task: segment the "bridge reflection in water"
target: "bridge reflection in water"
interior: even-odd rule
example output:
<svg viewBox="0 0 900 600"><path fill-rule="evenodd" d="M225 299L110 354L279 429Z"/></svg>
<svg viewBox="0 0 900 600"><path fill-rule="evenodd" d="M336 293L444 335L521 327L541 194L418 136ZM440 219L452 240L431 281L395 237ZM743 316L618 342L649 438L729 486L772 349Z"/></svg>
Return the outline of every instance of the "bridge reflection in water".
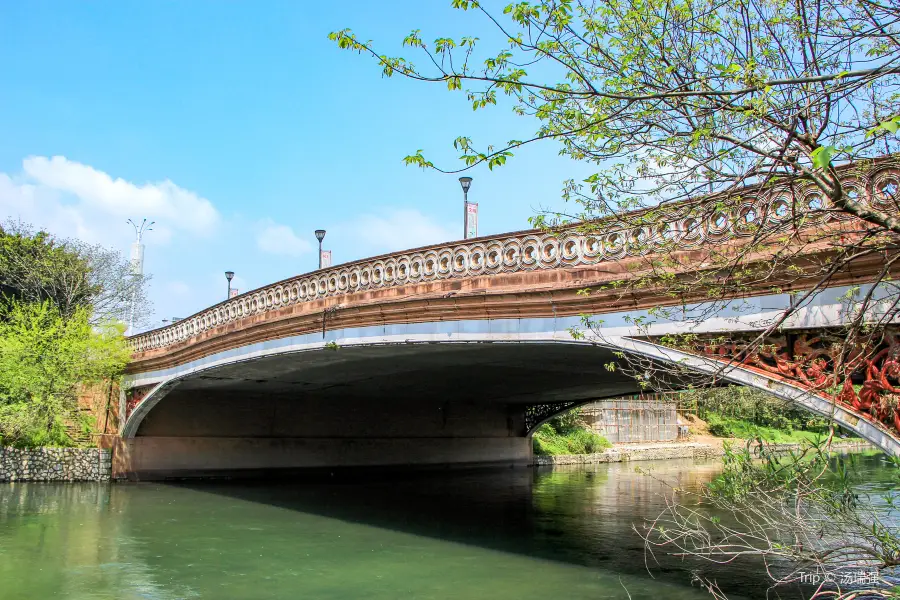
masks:
<svg viewBox="0 0 900 600"><path fill-rule="evenodd" d="M270 483L135 484L58 486L27 484L0 488L0 586L4 598L115 599L238 598L396 598L400 597L528 599L565 598L627 598L624 586L633 598L699 599L709 597L689 583L691 568L711 568L661 557L648 576L640 539L630 528L662 510L664 488L652 479L634 472L634 465L618 464L576 469L510 469L316 481L278 485ZM736 598L764 598L765 574L757 565L745 561L715 570L717 581ZM718 463L665 461L641 464L684 489L697 489L717 473ZM868 458L859 470L872 489L888 486L877 458Z"/></svg>

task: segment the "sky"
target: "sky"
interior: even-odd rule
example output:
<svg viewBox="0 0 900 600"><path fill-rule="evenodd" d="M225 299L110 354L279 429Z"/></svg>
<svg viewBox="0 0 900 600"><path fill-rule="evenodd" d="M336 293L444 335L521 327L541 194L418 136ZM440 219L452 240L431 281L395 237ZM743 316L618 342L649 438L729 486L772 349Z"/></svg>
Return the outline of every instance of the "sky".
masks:
<svg viewBox="0 0 900 600"><path fill-rule="evenodd" d="M317 268L315 229L327 229L324 247L332 251L334 264L462 237L462 194L457 177L403 165L403 157L420 149L438 165L459 166L451 141L462 134L486 144L527 137L538 129L534 120L513 115L508 104L475 113L462 92L448 92L445 86L384 77L374 61L337 48L327 33L348 27L389 53L417 57L399 43L414 28L426 39L477 35L485 46L500 49L490 23L481 15L451 9L449 0L234 1L156 1L0 2L0 220L20 220L59 235L114 247L127 256L134 232L126 219L156 221L145 237L145 265L154 313L145 326L158 326L163 318L186 317L226 298L225 270L235 271L233 286L243 292ZM587 168L557 155L559 147L551 143L522 150L501 169L474 168L469 200L479 203L480 236L528 228L528 218L542 208L565 207L560 198L563 180L586 176Z"/></svg>

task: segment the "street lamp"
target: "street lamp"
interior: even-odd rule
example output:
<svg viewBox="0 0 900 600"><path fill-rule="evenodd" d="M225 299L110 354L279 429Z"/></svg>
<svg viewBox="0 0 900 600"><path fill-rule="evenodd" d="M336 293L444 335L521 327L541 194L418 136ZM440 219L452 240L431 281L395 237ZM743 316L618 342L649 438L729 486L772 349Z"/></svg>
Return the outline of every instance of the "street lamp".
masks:
<svg viewBox="0 0 900 600"><path fill-rule="evenodd" d="M459 178L460 183L464 194L464 234L463 239L467 239L468 230L467 226L468 212L468 207L467 194L472 182L472 178L464 176Z"/></svg>
<svg viewBox="0 0 900 600"><path fill-rule="evenodd" d="M234 272L232 271L226 271L225 276L228 282L228 289L226 299L230 298L231 296L231 283L234 276Z"/></svg>
<svg viewBox="0 0 900 600"><path fill-rule="evenodd" d="M318 268L322 270L322 243L324 238L326 234L326 230L322 229L315 230L315 235L318 241L319 245L319 257Z"/></svg>

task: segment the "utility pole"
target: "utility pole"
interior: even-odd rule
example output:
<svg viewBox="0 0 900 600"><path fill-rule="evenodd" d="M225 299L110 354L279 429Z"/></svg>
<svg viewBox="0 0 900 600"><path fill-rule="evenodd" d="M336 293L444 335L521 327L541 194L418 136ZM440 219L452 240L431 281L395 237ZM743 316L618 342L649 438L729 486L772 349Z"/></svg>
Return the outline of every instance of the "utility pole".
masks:
<svg viewBox="0 0 900 600"><path fill-rule="evenodd" d="M131 298L127 334L133 334L136 299L137 289L143 277L144 246L142 242L142 238L144 233L152 230L152 226L156 223L152 221L148 223L146 218L142 220L140 225L136 224L131 218L126 221L133 227L135 234L135 240L131 247L131 258L130 262L132 283Z"/></svg>

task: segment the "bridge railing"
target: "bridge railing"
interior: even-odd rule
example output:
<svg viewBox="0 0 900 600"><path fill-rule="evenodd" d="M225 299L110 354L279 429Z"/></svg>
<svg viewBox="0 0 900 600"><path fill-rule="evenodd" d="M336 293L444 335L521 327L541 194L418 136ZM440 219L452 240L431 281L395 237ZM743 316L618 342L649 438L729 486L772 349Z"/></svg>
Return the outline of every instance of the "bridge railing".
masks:
<svg viewBox="0 0 900 600"><path fill-rule="evenodd" d="M173 324L130 337L128 341L135 352L145 352L180 343L206 331L249 317L324 298L403 285L488 275L591 265L651 253L655 240L669 245L674 241L685 249L752 235L761 227L774 226L793 220L793 210L818 213L828 219L827 200L816 187L795 184L792 188L780 187L747 189L747 196L728 210L698 216L688 211L680 212L674 206L669 218L657 218L659 225L643 224L631 227L621 225L628 220L611 218L605 232L601 233L603 222L585 234L577 225L553 232L532 230L435 245L338 265L271 284L220 303ZM843 185L846 193L878 206L884 193L892 187L900 190L900 172L892 161L876 163L865 172L847 169Z"/></svg>

